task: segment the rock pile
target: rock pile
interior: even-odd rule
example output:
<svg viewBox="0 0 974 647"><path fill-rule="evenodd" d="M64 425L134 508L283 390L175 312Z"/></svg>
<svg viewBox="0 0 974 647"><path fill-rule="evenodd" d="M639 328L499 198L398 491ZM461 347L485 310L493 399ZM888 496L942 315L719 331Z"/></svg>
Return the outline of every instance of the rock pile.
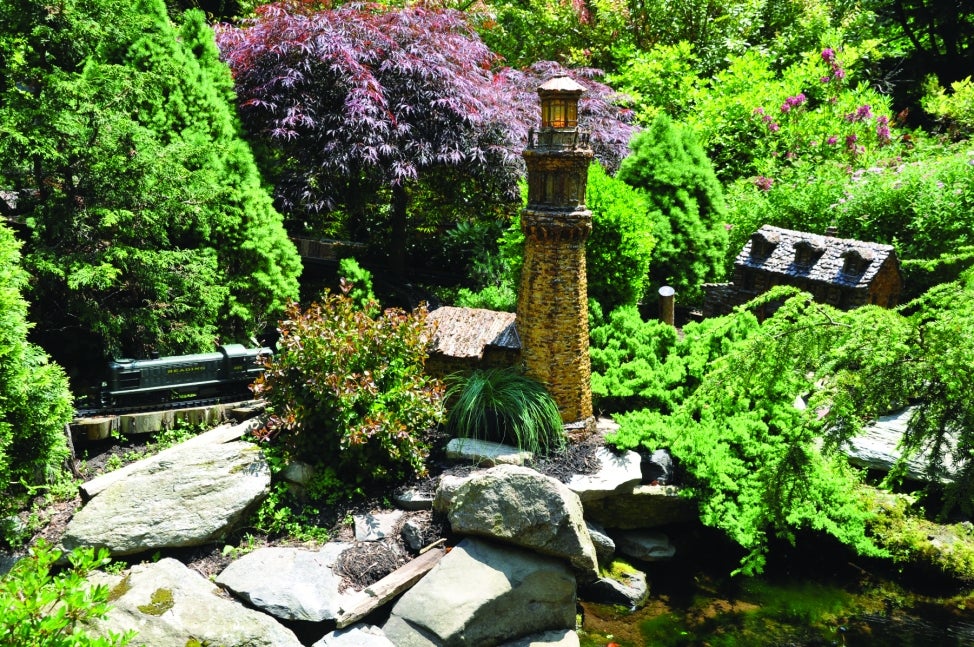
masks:
<svg viewBox="0 0 974 647"><path fill-rule="evenodd" d="M493 464L478 445L475 457L456 457L483 465L465 477L442 477L433 498L406 492L404 509L357 517L355 542L332 542L316 547L268 547L240 556L210 581L173 559L137 565L117 575L98 574L95 580L110 587L114 609L92 629L96 632L138 630L137 644L165 646L198 644L287 646L292 645L375 647L529 646L578 646L575 628L578 597L638 607L647 596L646 573L631 568L617 580L603 576L616 554L626 556L640 569L673 555L675 549L654 526L695 519L695 507L671 486L644 485L639 456L600 450L598 473L571 478L567 484L521 465ZM99 491L71 520L64 536L64 546L107 546L116 556L202 544L229 533L270 488L270 473L255 447L222 432L214 444L202 443L143 462L122 479ZM455 546L433 547L360 592L345 586L336 566L347 552L365 542L386 542L392 534L409 532L411 515L431 513L406 511L426 507L447 520Z"/></svg>

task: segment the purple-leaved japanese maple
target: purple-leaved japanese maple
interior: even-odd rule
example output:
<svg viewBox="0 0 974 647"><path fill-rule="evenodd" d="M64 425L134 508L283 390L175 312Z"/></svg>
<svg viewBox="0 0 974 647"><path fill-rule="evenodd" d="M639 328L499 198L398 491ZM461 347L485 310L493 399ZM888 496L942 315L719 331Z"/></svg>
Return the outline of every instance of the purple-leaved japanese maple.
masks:
<svg viewBox="0 0 974 647"><path fill-rule="evenodd" d="M351 219L361 216L367 198L387 189L389 197L390 262L395 269L404 267L408 207L411 190L434 175L445 171L489 187L496 200L515 200L523 166L520 155L529 128L538 124L536 85L565 69L551 63L520 72L500 67L498 59L475 34L461 12L415 6L395 9L376 4L348 4L334 9L312 10L299 0L260 6L254 19L217 29L222 55L233 71L241 119L253 138L273 151L276 165L274 181L277 201L285 212L294 214L327 212L341 207ZM595 141L609 143L599 156L614 165L624 155L631 130L627 112L610 104L611 89L594 81L594 71L581 71L594 90L586 100L603 122Z"/></svg>

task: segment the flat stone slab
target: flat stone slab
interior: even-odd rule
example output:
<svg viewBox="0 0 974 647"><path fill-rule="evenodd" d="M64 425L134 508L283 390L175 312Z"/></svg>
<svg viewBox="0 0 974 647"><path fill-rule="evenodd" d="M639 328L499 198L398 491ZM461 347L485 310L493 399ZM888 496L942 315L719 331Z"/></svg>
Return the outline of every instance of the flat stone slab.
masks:
<svg viewBox="0 0 974 647"><path fill-rule="evenodd" d="M427 492L414 488L410 488L397 491L393 494L393 501L398 508L408 511L414 511L431 510L433 506L434 497L432 493Z"/></svg>
<svg viewBox="0 0 974 647"><path fill-rule="evenodd" d="M396 647L385 635L381 629L373 625L358 625L350 628L336 630L327 634L321 639L313 644L312 647Z"/></svg>
<svg viewBox="0 0 974 647"><path fill-rule="evenodd" d="M355 540L360 541L376 541L395 536L400 522L404 513L401 509L383 512L354 515Z"/></svg>
<svg viewBox="0 0 974 647"><path fill-rule="evenodd" d="M236 525L269 491L271 479L270 469L258 447L250 442L236 441L227 443L192 446L147 459L122 480L113 483L84 506L70 521L62 538L62 545L67 551L80 546L107 548L114 555L126 555L161 549L195 546L220 538Z"/></svg>
<svg viewBox="0 0 974 647"><path fill-rule="evenodd" d="M573 475L567 484L569 489L576 493L583 503L611 496L618 491L638 485L642 481L641 465L641 458L638 453L631 451L617 453L606 447L600 447L596 452L595 457L601 464L600 468L595 474L579 475Z"/></svg>
<svg viewBox="0 0 974 647"><path fill-rule="evenodd" d="M86 632L92 635L105 635L108 631L119 632L133 629L139 632L132 644L150 647L169 647L189 645L219 645L223 647L302 647L294 633L267 615L222 596L219 587L171 557L155 563L138 564L119 576L96 571L89 579L110 589L111 609L105 619L94 621Z"/></svg>
<svg viewBox="0 0 974 647"><path fill-rule="evenodd" d="M579 647L580 641L577 634L574 630L566 629L562 630L558 630L543 632L510 642L504 643L498 647Z"/></svg>
<svg viewBox="0 0 974 647"><path fill-rule="evenodd" d="M336 559L353 544L341 542L328 542L319 551L293 547L273 547L261 548L234 561L216 577L216 582L253 606L280 619L318 622L337 619L343 604L347 604L352 595L340 593L342 578L333 572Z"/></svg>
<svg viewBox="0 0 974 647"><path fill-rule="evenodd" d="M514 447L499 443L474 439L454 438L447 443L446 450L446 455L449 460L470 462L482 466L493 466L505 464L512 465L523 465L532 461L534 457L533 453L519 450Z"/></svg>
<svg viewBox="0 0 974 647"><path fill-rule="evenodd" d="M651 562L669 559L675 555L676 549L670 542L668 536L658 531L644 530L629 530L617 532L614 536L618 552L631 558L645 562Z"/></svg>
<svg viewBox="0 0 974 647"><path fill-rule="evenodd" d="M861 434L851 439L842 449L852 463L870 469L887 472L899 461L902 455L900 444L909 424L913 411L911 407L898 412L878 418L876 422L864 428ZM921 452L919 456L909 457L905 462L906 476L911 479L923 482L931 481L946 482L952 481L958 469L947 456L938 466L939 470L932 476L927 469L930 459L930 452Z"/></svg>

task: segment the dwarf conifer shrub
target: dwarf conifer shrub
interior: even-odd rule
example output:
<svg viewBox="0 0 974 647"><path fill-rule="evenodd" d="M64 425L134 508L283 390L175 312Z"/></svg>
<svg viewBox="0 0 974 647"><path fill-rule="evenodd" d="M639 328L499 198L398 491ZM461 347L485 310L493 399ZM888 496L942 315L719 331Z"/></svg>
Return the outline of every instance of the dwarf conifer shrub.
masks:
<svg viewBox="0 0 974 647"><path fill-rule="evenodd" d="M532 379L515 368L494 368L485 370L476 370L469 374L456 374L448 378L447 399L450 403L448 418L448 428L460 437L513 444L520 448L541 455L564 444L563 425L557 404L542 384Z"/></svg>
<svg viewBox="0 0 974 647"><path fill-rule="evenodd" d="M702 298L701 284L721 278L723 270L722 261L727 242L727 232L724 226L727 212L722 188L709 159L692 131L661 113L649 128L633 138L631 145L632 153L622 162L617 178L644 192L653 221L652 234L656 240L649 266L649 289L654 290L664 285L674 287L684 301L692 303Z"/></svg>
<svg viewBox="0 0 974 647"><path fill-rule="evenodd" d="M41 348L28 342L29 324L27 320L28 304L20 292L28 284L28 276L20 264L19 245L10 229L0 223L0 494L0 518L20 503L30 487L57 480L63 462L69 455L64 430L72 415L71 397L66 376L60 366L52 363Z"/></svg>
<svg viewBox="0 0 974 647"><path fill-rule="evenodd" d="M423 374L428 342L425 307L409 313L394 308L372 316L378 304L359 309L348 294L349 286L344 282L342 294L325 291L320 302L313 303L305 310L292 303L279 326L278 354L268 361L264 375L255 382L254 393L268 400L272 414L264 439L279 441L289 458L297 458L316 465L349 488L399 481L425 472L425 460L428 455L428 433L442 420L442 384Z"/></svg>

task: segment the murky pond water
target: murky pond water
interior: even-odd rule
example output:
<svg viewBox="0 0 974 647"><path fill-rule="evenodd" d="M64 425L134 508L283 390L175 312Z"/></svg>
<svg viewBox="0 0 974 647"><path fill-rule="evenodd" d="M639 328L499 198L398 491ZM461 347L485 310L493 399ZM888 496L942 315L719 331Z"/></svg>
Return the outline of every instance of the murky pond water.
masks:
<svg viewBox="0 0 974 647"><path fill-rule="evenodd" d="M582 647L603 647L613 644L623 647L822 646L841 645L860 647L974 647L974 589L887 570L882 564L859 561L839 550L815 551L812 545L788 552L769 564L765 575L759 578L730 577L728 573L734 567L733 550L721 543L697 542L683 558L648 568L651 594L647 605L637 610L583 603Z"/></svg>

